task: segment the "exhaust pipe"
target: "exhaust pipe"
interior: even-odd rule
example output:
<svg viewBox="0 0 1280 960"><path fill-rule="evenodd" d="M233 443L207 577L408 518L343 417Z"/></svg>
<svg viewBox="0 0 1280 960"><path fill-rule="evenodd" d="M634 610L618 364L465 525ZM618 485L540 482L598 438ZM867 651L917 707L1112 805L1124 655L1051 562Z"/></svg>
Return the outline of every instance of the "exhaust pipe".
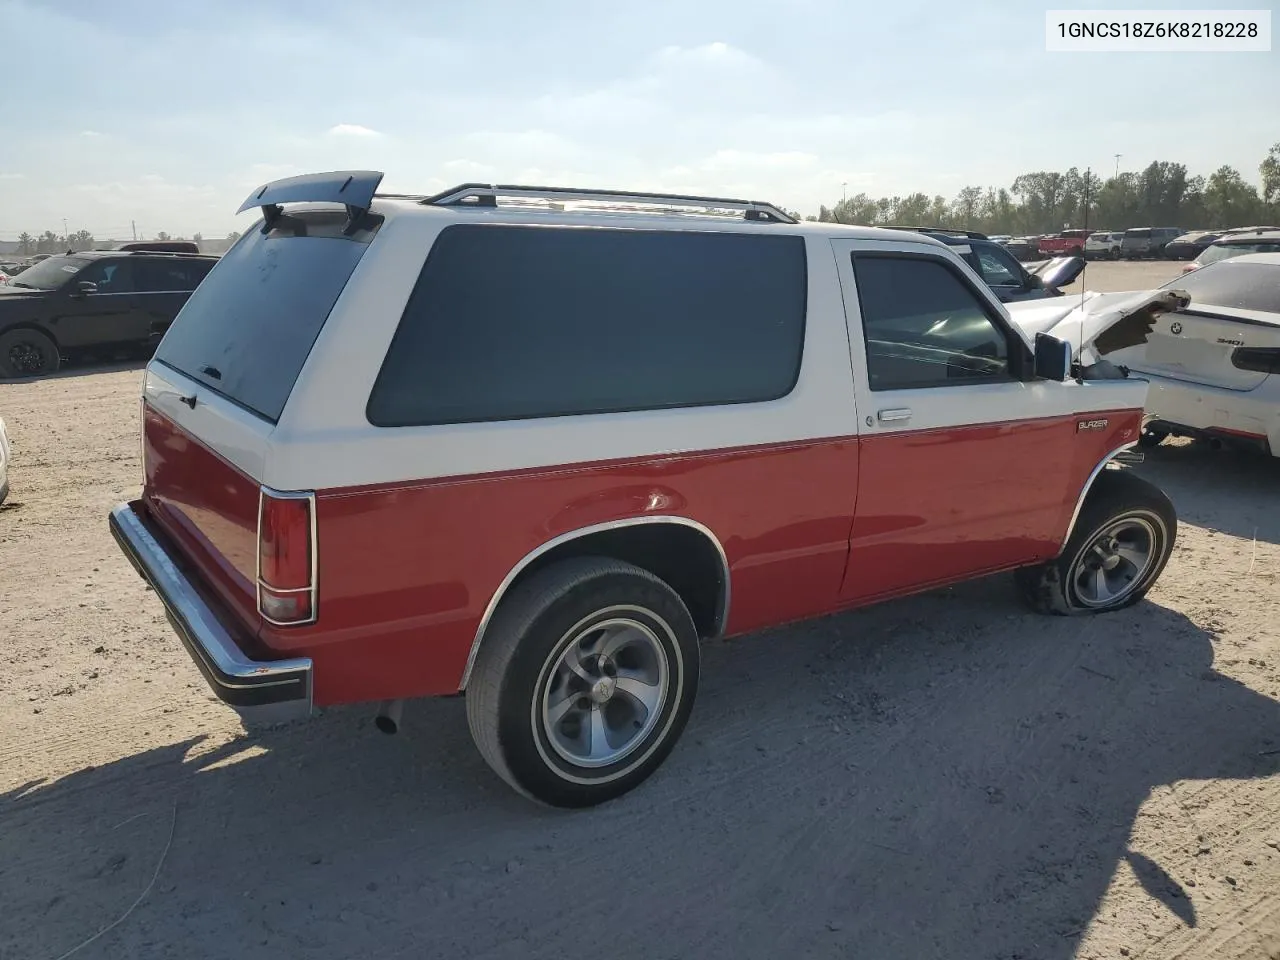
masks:
<svg viewBox="0 0 1280 960"><path fill-rule="evenodd" d="M399 699L381 702L375 717L375 725L378 730L389 735L397 733L401 723L401 717L404 701Z"/></svg>
<svg viewBox="0 0 1280 960"><path fill-rule="evenodd" d="M1209 446L1212 451L1220 451L1224 449L1225 443L1221 438L1213 437L1209 441Z"/></svg>

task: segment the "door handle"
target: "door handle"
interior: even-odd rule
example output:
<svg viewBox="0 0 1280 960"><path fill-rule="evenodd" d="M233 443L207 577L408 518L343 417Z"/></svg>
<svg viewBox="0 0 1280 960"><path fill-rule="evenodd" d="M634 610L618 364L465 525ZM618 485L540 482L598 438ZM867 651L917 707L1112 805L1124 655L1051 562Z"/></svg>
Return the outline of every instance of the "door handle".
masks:
<svg viewBox="0 0 1280 960"><path fill-rule="evenodd" d="M912 411L908 408L892 408L878 411L877 417L881 423L884 423L909 420L912 415Z"/></svg>

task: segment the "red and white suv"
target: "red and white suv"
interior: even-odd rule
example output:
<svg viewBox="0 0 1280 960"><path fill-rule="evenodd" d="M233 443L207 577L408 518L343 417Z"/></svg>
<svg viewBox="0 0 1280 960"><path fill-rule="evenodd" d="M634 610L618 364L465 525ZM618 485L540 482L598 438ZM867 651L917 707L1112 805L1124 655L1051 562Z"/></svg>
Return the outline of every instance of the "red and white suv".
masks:
<svg viewBox="0 0 1280 960"><path fill-rule="evenodd" d="M1115 376L1091 380L1065 341L1024 332L981 280L945 244L906 232L798 222L767 203L470 185L431 198L376 195L380 172L337 172L272 182L245 201L263 213L194 291L146 370L142 408L145 488L109 518L119 545L163 601L174 627L218 696L247 714L308 715L315 706L380 701L379 725L393 730L404 698L465 692L470 728L487 762L519 792L558 806L590 806L631 789L658 768L686 725L699 683L699 640L738 634L1011 569L1026 600L1042 612L1088 615L1137 603L1163 570L1176 534L1176 513L1163 493L1126 471L1103 469L1138 440L1147 383Z"/></svg>

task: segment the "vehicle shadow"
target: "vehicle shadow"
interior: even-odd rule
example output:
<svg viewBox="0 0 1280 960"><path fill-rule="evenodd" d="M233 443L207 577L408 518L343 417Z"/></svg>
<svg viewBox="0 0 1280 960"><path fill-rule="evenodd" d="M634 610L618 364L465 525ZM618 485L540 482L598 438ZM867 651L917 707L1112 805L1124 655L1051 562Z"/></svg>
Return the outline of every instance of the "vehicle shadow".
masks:
<svg viewBox="0 0 1280 960"><path fill-rule="evenodd" d="M1133 470L1158 484L1172 499L1182 520L1245 539L1280 544L1280 513L1274 508L1280 491L1280 458L1253 452L1211 449L1206 443L1165 444L1146 451L1144 462Z"/></svg>
<svg viewBox="0 0 1280 960"><path fill-rule="evenodd" d="M1071 959L1122 861L1171 922L1196 926L1195 892L1187 889L1192 860L1129 846L1135 817L1154 789L1194 778L1260 778L1280 771L1280 704L1213 670L1212 640L1183 616L1148 602L1105 619L1041 618L1018 611L1003 577L706 648L700 702L683 742L653 780L611 805L574 813L542 809L518 797L487 770L470 743L460 699L412 703L397 738L372 733L367 711L336 710L315 721L243 738L198 757L198 740L171 744L50 783L27 784L0 798L0 956L58 956L122 914L160 868L157 881L135 913L76 957L186 958L347 957L566 957L598 941L610 957L784 958L788 957Z"/></svg>
<svg viewBox="0 0 1280 960"><path fill-rule="evenodd" d="M126 358L117 356L108 358L104 357L79 357L65 359L59 370L53 373L35 376L0 379L0 384L13 385L74 378L88 375L143 370L148 362L148 358L135 356Z"/></svg>

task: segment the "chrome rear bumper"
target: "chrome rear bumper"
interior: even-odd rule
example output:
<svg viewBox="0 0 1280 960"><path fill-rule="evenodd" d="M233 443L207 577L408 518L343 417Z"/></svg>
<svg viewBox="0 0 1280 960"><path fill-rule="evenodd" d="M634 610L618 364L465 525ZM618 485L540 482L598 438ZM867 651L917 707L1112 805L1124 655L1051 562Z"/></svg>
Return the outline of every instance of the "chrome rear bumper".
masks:
<svg viewBox="0 0 1280 960"><path fill-rule="evenodd" d="M164 604L169 621L215 694L250 721L271 723L296 719L311 715L313 663L308 657L274 661L255 661L245 655L213 608L205 601L147 524L139 501L118 504L109 514L109 527L120 548L141 576L151 585Z"/></svg>

